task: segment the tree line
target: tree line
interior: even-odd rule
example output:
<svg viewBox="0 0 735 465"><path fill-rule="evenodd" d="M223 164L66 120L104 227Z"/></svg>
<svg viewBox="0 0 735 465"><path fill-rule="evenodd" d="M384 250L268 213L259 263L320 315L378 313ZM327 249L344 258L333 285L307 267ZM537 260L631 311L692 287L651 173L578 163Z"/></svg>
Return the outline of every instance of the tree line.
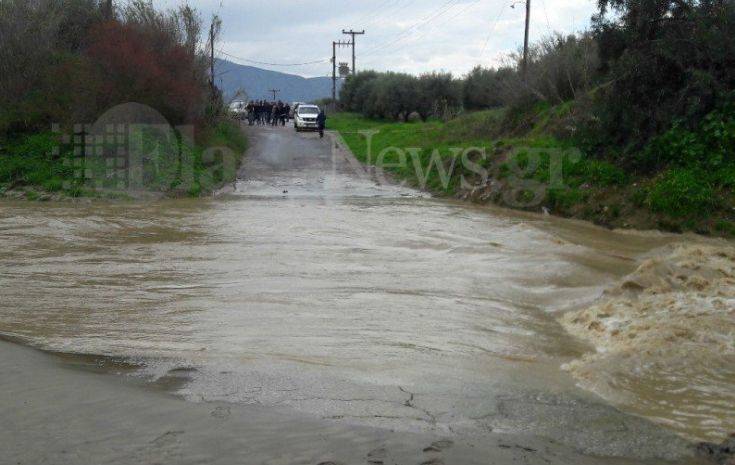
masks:
<svg viewBox="0 0 735 465"><path fill-rule="evenodd" d="M574 101L576 131L585 136L585 143L594 151L631 153L639 150L675 126L687 131L696 131L711 113L727 106L733 99L735 70L735 7L732 0L601 0L590 31L568 36L554 34L531 46L527 76L521 75L521 53L509 54L505 65L491 68L477 67L464 77L456 78L449 74L431 74L418 77L397 73L362 72L347 79L340 96L340 104L344 109L371 117L408 119L413 112L424 118L451 115L463 111L504 107L509 110L508 117L513 118L541 104L556 105ZM639 168L661 169L660 163L642 163Z"/></svg>
<svg viewBox="0 0 735 465"><path fill-rule="evenodd" d="M117 8L108 0L3 0L0 4L0 137L47 129L52 124L92 123L103 111L121 103L136 102L155 108L173 124L206 124L220 108L210 82L207 56L201 46L203 23L197 12L188 5L166 11L157 11L150 1L134 0Z"/></svg>
<svg viewBox="0 0 735 465"><path fill-rule="evenodd" d="M234 176L230 165L237 163L246 143L240 129L226 117L221 91L215 87L209 52L218 37L221 23L215 15L206 26L196 10L186 5L166 10L156 10L150 0L131 0L125 3L108 0L1 0L0 5L0 194L47 198L51 194L61 196L99 195L97 191L140 186L175 195L198 195L211 191ZM144 173L134 182L130 180L135 173L119 174L108 167L121 165L127 151L146 151ZM80 157L78 139L95 148L95 157ZM103 133L110 128L128 137L121 141ZM229 148L228 155L206 152L210 147ZM155 126L178 128L156 131ZM83 161L85 170L73 169ZM68 140L62 134L78 135ZM118 154L123 158L110 164Z"/></svg>

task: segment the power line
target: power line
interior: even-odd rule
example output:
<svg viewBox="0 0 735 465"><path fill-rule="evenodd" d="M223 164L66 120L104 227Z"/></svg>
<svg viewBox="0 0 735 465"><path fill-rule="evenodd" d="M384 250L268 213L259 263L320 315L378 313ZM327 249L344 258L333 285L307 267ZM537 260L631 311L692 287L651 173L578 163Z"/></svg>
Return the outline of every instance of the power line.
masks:
<svg viewBox="0 0 735 465"><path fill-rule="evenodd" d="M387 47L401 41L406 36L411 34L412 31L419 27L427 24L441 16L447 12L454 6L455 6L458 0L449 0L442 4L439 8L408 27L402 31L398 32L394 39L382 44L379 44L368 50L364 55L368 55L372 54L376 51Z"/></svg>
<svg viewBox="0 0 735 465"><path fill-rule="evenodd" d="M430 23L450 10L454 6L455 6L458 0L448 0L436 10L411 25L402 31L399 32L394 39L385 43L379 45L369 50L366 54L374 53L377 50L385 48L401 41L403 38L408 36L419 28Z"/></svg>
<svg viewBox="0 0 735 465"><path fill-rule="evenodd" d="M550 35L554 33L552 32L549 19L548 14L545 3L545 0L540 0L542 1L542 5L544 12L545 17L547 26L547 29Z"/></svg>
<svg viewBox="0 0 735 465"><path fill-rule="evenodd" d="M482 60L490 40L496 29L500 19L506 8L507 4L503 1L503 6L500 11L496 17L484 43L482 50L480 54L480 59Z"/></svg>
<svg viewBox="0 0 735 465"><path fill-rule="evenodd" d="M328 58L306 62L296 63L277 63L258 61L240 57L228 53L220 49L218 52L228 57L241 61L254 64L272 66L291 67L300 66L304 66L323 63L329 62L331 58Z"/></svg>
<svg viewBox="0 0 735 465"><path fill-rule="evenodd" d="M381 19L381 15L375 14L390 3L395 1L395 3L387 8L388 9L383 12L388 11L397 4L401 5L400 4L400 0L385 0L373 9L368 13L362 16L358 21L358 23L362 23L367 22L368 25L372 25L377 21ZM372 20L369 21L367 20L372 17Z"/></svg>
<svg viewBox="0 0 735 465"><path fill-rule="evenodd" d="M451 7L448 8L441 13L430 20L423 25L424 29L423 31L417 30L419 33L410 38L406 38L410 41L391 49L392 52L399 51L412 44L412 42L425 36L436 28L446 24L466 12L477 4L481 0L475 0L467 5L465 8L457 12L452 16L448 17L445 21L434 25L434 28L426 28L430 23L449 11ZM402 41L402 39L394 41L389 45ZM373 55L378 49L374 49L372 53Z"/></svg>

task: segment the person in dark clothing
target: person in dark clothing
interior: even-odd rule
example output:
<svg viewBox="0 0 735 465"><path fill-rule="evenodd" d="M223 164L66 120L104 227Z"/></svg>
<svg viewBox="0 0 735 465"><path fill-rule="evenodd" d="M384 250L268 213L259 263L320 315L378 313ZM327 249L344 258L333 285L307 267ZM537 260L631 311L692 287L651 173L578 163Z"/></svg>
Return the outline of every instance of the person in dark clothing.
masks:
<svg viewBox="0 0 735 465"><path fill-rule="evenodd" d="M279 111L277 103L273 102L271 107L270 118L270 122L271 126L277 126L278 122L278 117Z"/></svg>
<svg viewBox="0 0 735 465"><path fill-rule="evenodd" d="M326 125L326 120L327 118L325 113L323 109L321 109L317 117L317 124L320 137L321 138L325 137L324 136L324 132Z"/></svg>
<svg viewBox="0 0 735 465"><path fill-rule="evenodd" d="M256 121L259 126L262 125L263 112L263 108L262 101L258 101L257 103L256 101L255 107Z"/></svg>
<svg viewBox="0 0 735 465"><path fill-rule="evenodd" d="M253 126L255 121L256 115L255 117L256 109L256 104L251 100L246 107L247 113L248 122L249 126Z"/></svg>

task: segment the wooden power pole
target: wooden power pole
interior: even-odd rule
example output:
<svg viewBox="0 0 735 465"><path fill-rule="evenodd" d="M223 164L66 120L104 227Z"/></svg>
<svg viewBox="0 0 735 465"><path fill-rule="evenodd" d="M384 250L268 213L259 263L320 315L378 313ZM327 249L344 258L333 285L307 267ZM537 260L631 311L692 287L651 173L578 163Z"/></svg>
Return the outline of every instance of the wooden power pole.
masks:
<svg viewBox="0 0 735 465"><path fill-rule="evenodd" d="M270 89L267 91L273 94L273 101L277 100L276 99L277 93L281 92L280 91L279 89Z"/></svg>
<svg viewBox="0 0 735 465"><path fill-rule="evenodd" d="M352 41L351 39L352 51L352 74L356 74L356 59L355 44L355 40L357 35L364 35L366 30L358 31L351 30L349 31L343 30L342 33L346 35L351 35Z"/></svg>
<svg viewBox="0 0 735 465"><path fill-rule="evenodd" d="M217 15L213 15L210 27L209 36L209 43L210 79L210 85L213 99L216 94L215 73L215 43L217 40L221 30L222 21Z"/></svg>
<svg viewBox="0 0 735 465"><path fill-rule="evenodd" d="M103 15L105 19L105 20L109 21L113 19L113 12L114 8L113 4L113 0L107 0L104 2L103 11Z"/></svg>
<svg viewBox="0 0 735 465"><path fill-rule="evenodd" d="M527 80L528 64L529 40L530 23L531 5L531 0L525 0L526 6L525 30L524 41L524 45L522 70L524 82L528 81Z"/></svg>
<svg viewBox="0 0 735 465"><path fill-rule="evenodd" d="M333 41L333 50L332 63L333 67L332 72L332 98L333 102L336 102L336 95L337 91L336 87L337 79L337 73L336 50L337 46L347 46L351 45L349 42Z"/></svg>

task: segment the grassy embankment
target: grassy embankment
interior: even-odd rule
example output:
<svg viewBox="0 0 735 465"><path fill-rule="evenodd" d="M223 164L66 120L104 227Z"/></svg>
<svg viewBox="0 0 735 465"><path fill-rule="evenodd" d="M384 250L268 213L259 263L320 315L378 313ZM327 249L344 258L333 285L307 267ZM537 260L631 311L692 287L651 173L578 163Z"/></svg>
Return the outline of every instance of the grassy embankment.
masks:
<svg viewBox="0 0 735 465"><path fill-rule="evenodd" d="M687 231L726 236L735 236L735 164L723 163L718 170L706 170L695 161L649 176L637 175L609 161L594 159L575 149L575 142L553 136L571 110L571 104L538 108L527 130L520 133L505 128L508 118L501 109L468 114L446 123L437 121L402 123L370 120L355 114L345 113L333 115L329 121L330 128L339 131L357 158L364 163L384 165L385 170L417 187L423 187L437 195L467 199L478 202L490 202L509 207L539 211L545 208L557 215L587 220L610 227L655 228L678 232ZM487 158L468 157L489 171L489 182L479 187L481 179L476 169L469 169L450 150L455 147L478 147L486 149ZM387 147L418 148L418 162L409 155L404 161L396 151L388 151L380 161L377 156ZM451 175L448 184L432 161L432 153L438 153L445 169ZM650 147L641 156L656 156L656 150L669 150L666 139L657 141L659 147ZM372 138L371 158L367 152L367 139L357 131L380 130ZM468 182L463 187L461 180L463 175ZM681 139L675 134L668 138Z"/></svg>
<svg viewBox="0 0 735 465"><path fill-rule="evenodd" d="M87 166L74 165L73 146L65 146L60 143L61 136L50 131L31 135L19 136L0 145L0 195L31 200L45 200L80 197L107 198L125 198L129 195L115 189L95 189L80 182L77 176L81 168L96 168ZM146 186L149 191L153 185L158 193L169 196L198 196L210 193L228 182L233 181L236 173L230 170L209 169L220 161L214 160L208 162L203 155L207 147L228 147L237 157L236 163L240 163L240 156L247 149L247 140L237 124L226 120L207 130L198 136L199 142L192 146L181 142L172 144L164 143L158 146L161 151L161 158L167 160L178 158L180 153L190 154L190 168L187 174L174 163L164 167L154 174L155 179L147 179ZM176 171L164 171L172 166ZM149 145L156 142L148 140Z"/></svg>

